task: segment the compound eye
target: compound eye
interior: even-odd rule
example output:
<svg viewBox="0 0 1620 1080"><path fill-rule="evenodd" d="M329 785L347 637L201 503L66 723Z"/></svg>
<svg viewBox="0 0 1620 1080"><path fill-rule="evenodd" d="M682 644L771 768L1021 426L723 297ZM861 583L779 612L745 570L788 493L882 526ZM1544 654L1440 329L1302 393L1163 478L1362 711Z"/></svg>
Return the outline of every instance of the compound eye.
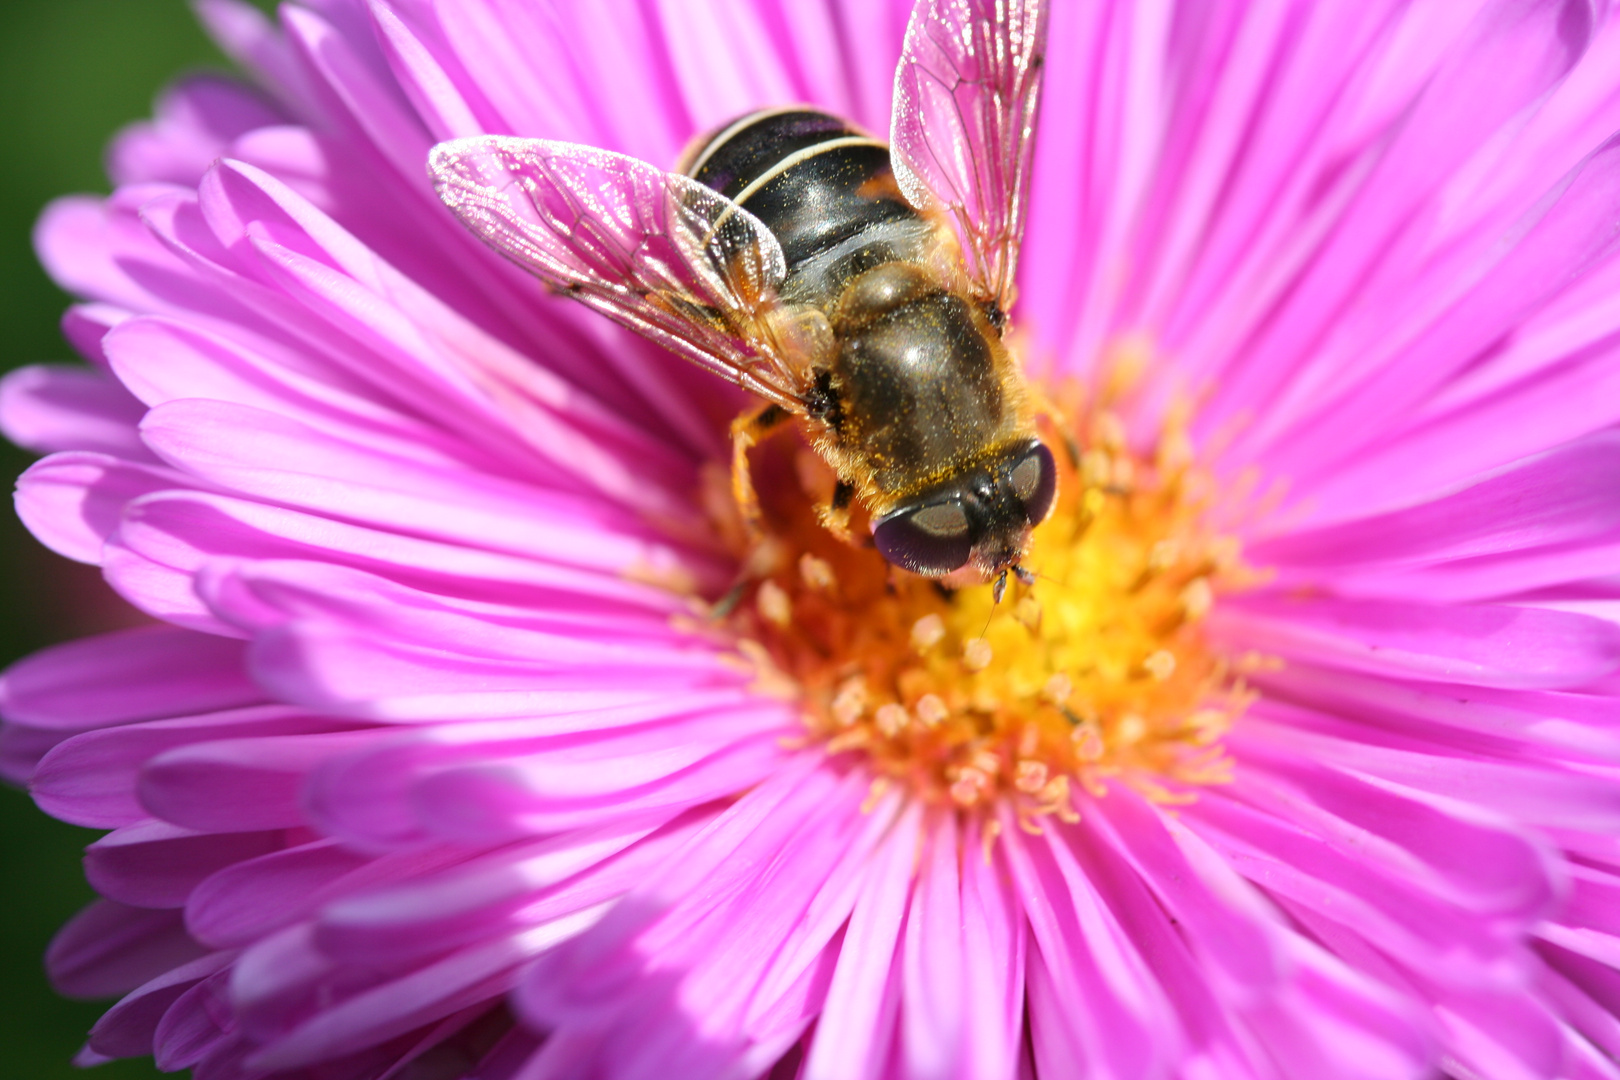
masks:
<svg viewBox="0 0 1620 1080"><path fill-rule="evenodd" d="M874 527L873 535L877 548L888 562L905 570L925 576L944 576L966 565L973 547L972 529L966 509L958 502L950 501L903 509L881 519Z"/></svg>
<svg viewBox="0 0 1620 1080"><path fill-rule="evenodd" d="M1057 476L1055 462L1049 449L1042 443L1037 442L1009 473L1013 488L1024 508L1030 526L1039 525L1049 514L1055 497Z"/></svg>

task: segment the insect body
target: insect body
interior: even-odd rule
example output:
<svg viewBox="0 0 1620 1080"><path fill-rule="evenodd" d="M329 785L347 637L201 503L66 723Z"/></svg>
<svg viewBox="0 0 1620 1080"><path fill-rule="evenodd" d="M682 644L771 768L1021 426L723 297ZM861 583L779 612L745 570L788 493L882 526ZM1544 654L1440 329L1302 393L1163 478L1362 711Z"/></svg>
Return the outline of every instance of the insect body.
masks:
<svg viewBox="0 0 1620 1080"><path fill-rule="evenodd" d="M1002 339L1011 295L1044 43L1044 10L1040 0L923 0L911 19L897 76L891 147L824 112L799 106L752 113L698 142L675 173L602 150L542 140L481 137L436 146L429 167L443 199L482 238L563 291L762 396L768 407L738 425L737 484L749 504L745 449L773 420L795 415L841 479L829 520L854 496L871 511L874 544L893 565L955 583L995 579L999 596L1009 570L1020 575L1031 529L1048 514L1056 491L1053 456L1035 435L1023 374Z"/></svg>
<svg viewBox="0 0 1620 1080"><path fill-rule="evenodd" d="M735 122L694 148L683 171L755 215L782 246L785 270L779 301L810 329L800 362L813 373L805 412L823 427L820 449L847 475L866 480L864 496L874 513L876 542L889 561L915 572L944 576L965 568L992 575L1018 563L1031 525L1044 517L1053 496L1050 456L1029 429L1019 368L1001 341L1002 315L999 305L977 301L960 268L960 256L946 222L907 203L894 177L888 148L827 113L797 108L756 113Z"/></svg>

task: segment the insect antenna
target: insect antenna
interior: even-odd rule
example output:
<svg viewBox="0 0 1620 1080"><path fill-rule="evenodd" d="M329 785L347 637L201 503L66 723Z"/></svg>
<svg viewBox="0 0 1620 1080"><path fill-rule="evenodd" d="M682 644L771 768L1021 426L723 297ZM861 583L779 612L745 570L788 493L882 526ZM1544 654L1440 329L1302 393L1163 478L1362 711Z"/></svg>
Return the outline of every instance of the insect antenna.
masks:
<svg viewBox="0 0 1620 1080"><path fill-rule="evenodd" d="M986 621L979 637L984 638L995 615L1000 609L1000 604L1005 593L1007 573L1003 570L993 587L993 606L987 614Z"/></svg>

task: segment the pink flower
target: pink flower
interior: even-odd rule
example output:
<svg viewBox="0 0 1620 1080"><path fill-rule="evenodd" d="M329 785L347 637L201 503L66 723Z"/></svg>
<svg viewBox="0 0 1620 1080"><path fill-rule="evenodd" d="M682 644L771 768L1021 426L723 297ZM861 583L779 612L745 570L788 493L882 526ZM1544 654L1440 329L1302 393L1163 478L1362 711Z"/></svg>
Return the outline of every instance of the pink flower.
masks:
<svg viewBox="0 0 1620 1080"><path fill-rule="evenodd" d="M84 1061L143 1054L204 1080L262 1077L1149 1078L1620 1078L1620 434L1620 23L1588 0L1055 3L1013 340L1082 451L1030 561L1046 578L994 610L983 587L944 597L816 526L817 459L780 439L757 455L769 540L751 554L726 487L725 427L747 398L535 282L469 235L436 198L423 167L435 142L487 132L581 141L669 167L691 137L752 108L804 100L883 132L909 1L553 4L532 0L302 0L271 26L240 0L198 0L205 22L259 84L185 80L112 146L113 196L59 200L39 224L40 257L79 303L64 326L92 366L32 368L5 380L0 421L14 440L48 454L20 483L18 511L44 544L103 573L154 625L59 646L15 665L0 684L0 762L53 816L112 831L86 853L99 901L61 931L48 962L64 994L121 997L91 1033Z"/></svg>

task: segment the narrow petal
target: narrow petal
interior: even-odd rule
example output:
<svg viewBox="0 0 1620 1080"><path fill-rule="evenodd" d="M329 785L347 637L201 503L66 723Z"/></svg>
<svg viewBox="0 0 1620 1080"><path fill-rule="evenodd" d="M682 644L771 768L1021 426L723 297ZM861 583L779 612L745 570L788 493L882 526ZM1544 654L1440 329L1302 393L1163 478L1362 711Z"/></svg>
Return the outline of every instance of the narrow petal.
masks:
<svg viewBox="0 0 1620 1080"><path fill-rule="evenodd" d="M0 709L6 717L34 726L78 730L256 704L264 697L245 674L243 642L166 627L155 626L116 632L52 647L16 663L0 676Z"/></svg>
<svg viewBox="0 0 1620 1080"><path fill-rule="evenodd" d="M323 761L380 737L376 730L218 740L191 744L158 755L140 770L137 791L141 804L153 815L172 823L210 832L233 832L297 827L305 822L300 797L308 773Z"/></svg>
<svg viewBox="0 0 1620 1080"><path fill-rule="evenodd" d="M412 880L390 887L372 888L324 906L319 917L318 941L325 952L355 964L396 963L512 933L595 905L622 894L709 820L711 814L699 811L669 821L647 820L564 834L478 857L438 872L415 875Z"/></svg>
<svg viewBox="0 0 1620 1080"><path fill-rule="evenodd" d="M186 935L177 911L134 908L107 900L98 900L80 912L57 933L46 953L46 967L54 987L67 997L98 998L125 994L175 967L198 959L205 951Z"/></svg>
<svg viewBox="0 0 1620 1080"><path fill-rule="evenodd" d="M1043 1073L1075 1068L1077 1064L1098 1077L1137 1078L1168 1076L1180 1053L1184 1033L1138 953L1062 839L1035 837L1024 840L1011 820L1003 822L1003 837L1019 898L1030 923L1032 941L1029 1019L1036 1068Z"/></svg>
<svg viewBox="0 0 1620 1080"><path fill-rule="evenodd" d="M682 564L665 546L636 538L646 528L591 502L493 476L482 476L444 461L424 462L338 437L266 411L219 402L172 401L150 411L142 425L143 440L170 463L239 493L301 509L482 548L591 568Z"/></svg>
<svg viewBox="0 0 1620 1080"><path fill-rule="evenodd" d="M850 918L822 1012L804 1066L805 1080L826 1080L878 1074L892 1051L901 993L900 944L910 895L913 869L918 856L920 813L914 808L904 815L876 854Z"/></svg>
<svg viewBox="0 0 1620 1080"><path fill-rule="evenodd" d="M108 172L115 185L155 181L194 185L234 139L249 130L282 122L284 115L260 94L240 82L208 73L187 77L165 89L154 106L154 119L129 126L115 137L106 154Z"/></svg>
<svg viewBox="0 0 1620 1080"><path fill-rule="evenodd" d="M1243 600L1219 614L1219 632L1246 642L1246 646L1317 664L1410 679L1448 681L1469 685L1518 689L1572 687L1596 680L1620 666L1620 626L1592 617L1537 608L1503 605L1450 606L1390 600L1320 600L1288 601Z"/></svg>
<svg viewBox="0 0 1620 1080"><path fill-rule="evenodd" d="M252 858L281 848L282 835L271 832L243 833L201 833L160 822L147 821L120 828L87 847L85 858L86 877L97 892L110 899L142 908L182 908L192 889L210 874L243 859Z"/></svg>
<svg viewBox="0 0 1620 1080"><path fill-rule="evenodd" d="M98 828L116 828L134 824L148 815L137 799L137 777L142 764L167 750L223 737L278 734L297 734L342 730L342 722L312 717L284 706L261 706L204 715L136 723L78 734L57 745L40 763L33 778L32 794L41 807L54 816L79 825Z"/></svg>
<svg viewBox="0 0 1620 1080"><path fill-rule="evenodd" d="M964 1021L976 1012L965 994L965 954L957 947L964 933L962 884L958 875L958 838L954 821L947 818L927 832L927 853L922 855L905 922L904 950L901 959L901 1030L903 1050L909 1074L920 1079L954 1076L964 1053L967 1033L972 1027Z"/></svg>
<svg viewBox="0 0 1620 1080"><path fill-rule="evenodd" d="M604 605L636 608L667 615L680 608L680 599L670 591L612 574L595 573L354 524L258 502L194 491L167 491L145 497L126 508L113 541L145 559L191 577L211 560L252 561L302 560L355 568L435 593L472 600L524 603L540 610Z"/></svg>
<svg viewBox="0 0 1620 1080"><path fill-rule="evenodd" d="M305 1023L255 1053L251 1060L255 1068L286 1069L330 1059L411 1031L430 1022L497 997L516 982L523 961L588 929L605 911L595 907L482 947L456 952L446 959L326 1007Z"/></svg>
<svg viewBox="0 0 1620 1080"><path fill-rule="evenodd" d="M407 861L379 859L324 839L237 863L206 878L188 897L185 914L188 931L198 940L218 948L239 948L269 937L315 912L321 904L353 888L375 888L418 873L429 874L443 865L462 861L467 853L416 849Z"/></svg>
<svg viewBox="0 0 1620 1080"><path fill-rule="evenodd" d="M144 410L121 386L98 371L63 365L38 365L14 370L0 379L0 428L8 438L22 446L45 453L67 450L95 451L138 460L153 460L134 433Z"/></svg>
<svg viewBox="0 0 1620 1080"><path fill-rule="evenodd" d="M1257 544L1251 551L1260 564L1303 563L1319 568L1370 564L1397 566L1447 561L1568 543L1612 531L1620 524L1620 511L1610 496L1620 478L1620 437L1605 434L1548 452L1482 479L1453 494L1406 509L1294 533Z"/></svg>
<svg viewBox="0 0 1620 1080"><path fill-rule="evenodd" d="M130 500L157 491L195 486L181 474L162 466L86 450L59 452L35 464L19 478L16 499L17 514L36 537L59 554L76 561L94 565L101 561L103 546Z"/></svg>
<svg viewBox="0 0 1620 1080"><path fill-rule="evenodd" d="M191 988L229 963L229 954L213 953L171 969L139 987L123 998L98 1020L90 1032L88 1046L93 1050L110 1058L151 1055L157 1026L174 1003Z"/></svg>
<svg viewBox="0 0 1620 1080"><path fill-rule="evenodd" d="M1294 461L1291 473L1297 477L1317 476L1380 438L1390 417L1404 415L1488 346L1581 277L1610 260L1617 249L1615 238L1591 223L1606 220L1620 210L1620 140L1611 140L1596 150L1508 235L1513 246L1479 283L1382 368L1349 391L1338 389L1321 413L1310 415L1267 451L1273 461Z"/></svg>

